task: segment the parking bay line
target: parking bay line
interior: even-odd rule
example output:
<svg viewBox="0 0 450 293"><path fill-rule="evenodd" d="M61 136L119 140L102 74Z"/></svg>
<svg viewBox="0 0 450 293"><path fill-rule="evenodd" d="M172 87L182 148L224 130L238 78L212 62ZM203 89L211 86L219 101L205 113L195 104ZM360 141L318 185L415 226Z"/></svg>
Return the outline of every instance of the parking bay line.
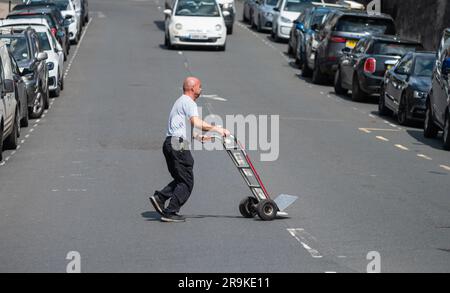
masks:
<svg viewBox="0 0 450 293"><path fill-rule="evenodd" d="M313 258L322 258L322 255L316 250L312 248L305 242L305 238L302 234L304 233L304 229L299 228L295 229L292 229L288 228L287 230L303 247L303 248L307 250Z"/></svg>
<svg viewBox="0 0 450 293"><path fill-rule="evenodd" d="M450 167L446 165L440 165L440 167L447 171L450 171Z"/></svg>
<svg viewBox="0 0 450 293"><path fill-rule="evenodd" d="M406 147L402 145L398 144L397 144L394 146L400 149L405 151L409 151L409 148Z"/></svg>

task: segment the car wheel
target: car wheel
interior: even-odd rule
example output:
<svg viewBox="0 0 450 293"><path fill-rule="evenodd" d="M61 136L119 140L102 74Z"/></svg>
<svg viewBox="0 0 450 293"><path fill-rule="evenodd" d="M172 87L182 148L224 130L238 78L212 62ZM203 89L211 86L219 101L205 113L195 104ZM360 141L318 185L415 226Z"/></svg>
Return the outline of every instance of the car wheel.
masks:
<svg viewBox="0 0 450 293"><path fill-rule="evenodd" d="M450 151L450 115L448 112L446 116L445 123L443 133L443 139L444 141L443 146L444 150Z"/></svg>
<svg viewBox="0 0 450 293"><path fill-rule="evenodd" d="M0 162L3 161L3 122L0 126Z"/></svg>
<svg viewBox="0 0 450 293"><path fill-rule="evenodd" d="M424 126L424 137L429 138L436 138L439 130L434 122L433 115L431 107L430 102L428 102L427 105L425 117Z"/></svg>
<svg viewBox="0 0 450 293"><path fill-rule="evenodd" d="M397 120L400 125L407 125L408 121L407 116L407 112L406 97L404 93L403 93L401 98L397 114Z"/></svg>
<svg viewBox="0 0 450 293"><path fill-rule="evenodd" d="M20 126L23 127L28 127L29 125L29 120L28 111L25 107L25 113L23 113L23 116L20 122Z"/></svg>
<svg viewBox="0 0 450 293"><path fill-rule="evenodd" d="M39 92L35 98L33 106L29 109L31 119L37 119L41 117L44 111L45 106L44 103L44 96Z"/></svg>
<svg viewBox="0 0 450 293"><path fill-rule="evenodd" d="M5 142L5 148L10 150L14 150L17 149L18 143L18 139L20 136L20 122L19 113L20 113L18 109L16 109L14 122L13 129L11 133Z"/></svg>
<svg viewBox="0 0 450 293"><path fill-rule="evenodd" d="M262 32L263 31L262 28L261 19L259 16L257 26L257 30L258 32Z"/></svg>
<svg viewBox="0 0 450 293"><path fill-rule="evenodd" d="M339 68L335 74L334 85L335 93L339 95L346 95L348 92L348 90L342 87L341 73Z"/></svg>
<svg viewBox="0 0 450 293"><path fill-rule="evenodd" d="M378 107L379 116L387 116L390 114L390 110L387 107L385 103L385 99L386 95L385 92L384 85L381 85L380 94L379 100Z"/></svg>
<svg viewBox="0 0 450 293"><path fill-rule="evenodd" d="M219 46L218 48L218 52L219 51L223 52L226 51L226 44L222 45L224 46Z"/></svg>
<svg viewBox="0 0 450 293"><path fill-rule="evenodd" d="M65 74L61 75L60 82L60 87L61 91L64 91L64 87L65 83L64 75Z"/></svg>
<svg viewBox="0 0 450 293"><path fill-rule="evenodd" d="M304 77L311 77L313 73L308 64L307 59L306 61L306 57L304 54L301 67L302 73L301 71L301 76Z"/></svg>
<svg viewBox="0 0 450 293"><path fill-rule="evenodd" d="M325 77L324 76L320 69L320 68L317 58L315 62L315 67L312 74L312 82L315 84L323 84L324 82Z"/></svg>
<svg viewBox="0 0 450 293"><path fill-rule="evenodd" d="M232 25L228 27L227 28L227 35L232 35L233 33L233 25Z"/></svg>
<svg viewBox="0 0 450 293"><path fill-rule="evenodd" d="M45 110L48 110L49 109L50 101L49 103L50 97L50 93L48 87L45 90L45 92L43 96L44 96L44 102Z"/></svg>
<svg viewBox="0 0 450 293"><path fill-rule="evenodd" d="M165 37L165 45L168 50L173 50L174 48L172 44L169 36L167 34Z"/></svg>
<svg viewBox="0 0 450 293"><path fill-rule="evenodd" d="M366 95L362 90L360 86L359 80L356 74L353 79L352 92L352 99L354 102L358 102L363 101L366 97Z"/></svg>

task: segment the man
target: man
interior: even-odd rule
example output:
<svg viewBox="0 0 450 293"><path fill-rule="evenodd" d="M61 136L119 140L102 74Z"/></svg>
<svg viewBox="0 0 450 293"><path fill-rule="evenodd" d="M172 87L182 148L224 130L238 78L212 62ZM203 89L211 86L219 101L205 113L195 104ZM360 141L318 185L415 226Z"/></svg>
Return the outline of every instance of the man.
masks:
<svg viewBox="0 0 450 293"><path fill-rule="evenodd" d="M197 106L195 101L200 97L202 89L200 79L193 77L188 77L183 84L183 90L184 94L176 101L170 113L168 125L167 136L163 145L163 151L169 171L174 180L160 191L155 191L154 195L150 197L150 201L157 212L161 214L161 221L166 222L184 222L186 218L178 214L179 210L187 201L190 196L193 189L194 181L193 171L194 161L188 146L186 120L194 127L203 131L211 131L225 137L230 135L229 131L219 126L213 126L205 122L199 118ZM200 135L196 138L202 141L208 141L212 138L204 135ZM170 201L166 209L165 205L166 201Z"/></svg>

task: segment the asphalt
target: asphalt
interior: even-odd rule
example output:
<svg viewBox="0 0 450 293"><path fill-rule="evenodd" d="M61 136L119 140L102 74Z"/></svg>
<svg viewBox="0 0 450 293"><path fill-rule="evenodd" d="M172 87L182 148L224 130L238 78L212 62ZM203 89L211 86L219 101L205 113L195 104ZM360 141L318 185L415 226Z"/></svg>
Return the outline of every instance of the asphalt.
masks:
<svg viewBox="0 0 450 293"><path fill-rule="evenodd" d="M81 253L81 272L367 272L369 252L376 251L381 255L381 272L450 272L450 201L448 197L450 156L440 148L440 141L422 139L420 127L399 127L393 119L378 118L376 101L354 103L347 97L336 96L331 87L313 85L299 76L299 72L285 54L287 44L274 44L267 35L254 32L239 21L228 41L226 52L203 50L167 50L163 45L163 0L90 0L91 21L67 75L65 93L54 101L46 116L22 131L22 145L16 152L6 151L4 157L8 159L0 168L0 272L65 272L70 250ZM181 82L190 73L203 79L204 95L218 95L222 100L202 99L198 102L205 112L223 116L229 114L280 115L280 153L277 161L261 162L258 150L249 152L271 195L285 193L299 196L299 200L287 210L291 218L270 222L244 219L239 215L238 202L250 193L225 152L194 151L196 184L193 195L182 211L188 218L185 224L162 224L148 201L148 195L163 187L170 179L161 150L167 119L172 103L181 93ZM239 20L243 6L238 2Z"/></svg>

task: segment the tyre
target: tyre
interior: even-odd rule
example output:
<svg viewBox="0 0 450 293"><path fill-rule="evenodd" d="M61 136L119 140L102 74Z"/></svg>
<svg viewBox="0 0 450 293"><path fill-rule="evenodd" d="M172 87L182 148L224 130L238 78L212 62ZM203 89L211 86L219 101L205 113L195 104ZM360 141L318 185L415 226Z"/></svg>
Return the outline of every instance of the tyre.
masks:
<svg viewBox="0 0 450 293"><path fill-rule="evenodd" d="M29 125L29 118L27 109L25 109L25 113L22 114L24 114L20 122L20 127L28 127Z"/></svg>
<svg viewBox="0 0 450 293"><path fill-rule="evenodd" d="M233 25L229 27L227 27L227 35L232 35L233 33Z"/></svg>
<svg viewBox="0 0 450 293"><path fill-rule="evenodd" d="M354 102L358 102L362 101L366 98L366 94L362 91L359 81L356 74L353 79L352 92L352 99Z"/></svg>
<svg viewBox="0 0 450 293"><path fill-rule="evenodd" d="M390 111L387 107L385 103L385 99L386 95L385 92L384 85L381 85L379 102L378 104L378 108L379 116L386 116L390 115L391 112Z"/></svg>
<svg viewBox="0 0 450 293"><path fill-rule="evenodd" d="M62 75L60 81L60 87L61 91L64 91L64 87L65 83L64 75Z"/></svg>
<svg viewBox="0 0 450 293"><path fill-rule="evenodd" d="M49 103L50 97L50 93L48 89L48 87L45 91L44 96L43 94L44 98L44 106L46 110L48 110L50 105L50 101Z"/></svg>
<svg viewBox="0 0 450 293"><path fill-rule="evenodd" d="M53 96L51 97L59 97L61 93L61 87L60 82L59 73L57 74L58 78L57 83L57 87L56 89L52 91L51 95Z"/></svg>
<svg viewBox="0 0 450 293"><path fill-rule="evenodd" d="M226 51L226 44L222 45L224 46L219 46L217 50L222 52Z"/></svg>
<svg viewBox="0 0 450 293"><path fill-rule="evenodd" d="M308 65L308 63L306 59L305 54L304 56L301 68L302 71L301 74L302 77L312 77L313 72L312 71Z"/></svg>
<svg viewBox="0 0 450 293"><path fill-rule="evenodd" d="M342 83L340 69L338 69L335 75L334 84L335 93L339 95L346 95L348 92L348 90L342 87Z"/></svg>
<svg viewBox="0 0 450 293"><path fill-rule="evenodd" d="M11 133L5 141L4 147L9 150L13 150L17 149L19 142L18 138L20 137L20 119L19 115L20 111L16 109L14 122L13 127L13 129Z"/></svg>
<svg viewBox="0 0 450 293"><path fill-rule="evenodd" d="M3 160L3 121L0 125L0 162L4 161Z"/></svg>
<svg viewBox="0 0 450 293"><path fill-rule="evenodd" d="M315 84L319 84L319 85L324 83L325 77L321 71L320 68L319 64L316 57L315 66L315 67L312 74L312 82Z"/></svg>
<svg viewBox="0 0 450 293"><path fill-rule="evenodd" d="M253 218L257 215L256 206L258 203L258 201L253 197L249 197L242 200L239 205L239 210L241 214L244 218Z"/></svg>
<svg viewBox="0 0 450 293"><path fill-rule="evenodd" d="M44 111L45 106L44 97L41 93L38 93L33 105L29 110L29 115L31 119L37 119L41 117Z"/></svg>
<svg viewBox="0 0 450 293"><path fill-rule="evenodd" d="M261 201L257 206L257 213L261 220L266 221L271 221L275 219L278 211L278 209L275 202L274 201L265 199L266 200Z"/></svg>
<svg viewBox="0 0 450 293"><path fill-rule="evenodd" d="M425 117L424 126L424 137L429 138L436 138L438 134L439 129L438 128L434 122L433 115L431 107L430 102L428 102L427 105Z"/></svg>
<svg viewBox="0 0 450 293"><path fill-rule="evenodd" d="M169 50L173 50L174 48L174 47L171 42L170 37L166 35L165 38L165 47Z"/></svg>
<svg viewBox="0 0 450 293"><path fill-rule="evenodd" d="M448 113L447 113L445 121L444 129L443 134L443 139L444 141L443 146L444 150L450 151L450 114Z"/></svg>
<svg viewBox="0 0 450 293"><path fill-rule="evenodd" d="M406 125L408 124L407 113L406 97L404 93L403 93L401 98L398 110L397 116L397 120L400 125Z"/></svg>
<svg viewBox="0 0 450 293"><path fill-rule="evenodd" d="M263 31L262 27L261 20L262 19L258 18L257 29L257 31L261 33Z"/></svg>

